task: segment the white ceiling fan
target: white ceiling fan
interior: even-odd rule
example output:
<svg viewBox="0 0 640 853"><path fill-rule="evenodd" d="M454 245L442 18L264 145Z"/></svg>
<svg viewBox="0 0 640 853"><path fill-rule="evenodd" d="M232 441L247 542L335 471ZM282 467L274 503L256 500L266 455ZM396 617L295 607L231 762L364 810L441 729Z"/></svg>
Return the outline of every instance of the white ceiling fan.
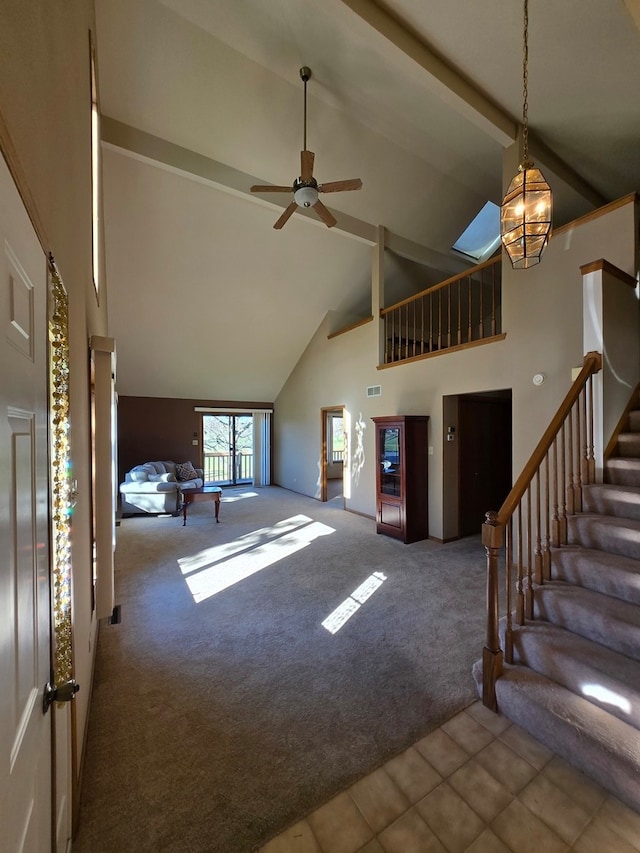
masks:
<svg viewBox="0 0 640 853"><path fill-rule="evenodd" d="M316 212L321 220L329 227L334 226L337 221L333 215L319 199L319 194L345 191L350 190L359 190L362 186L362 181L358 178L319 184L313 176L313 170L315 154L307 149L307 83L311 76L311 71L307 66L300 68L300 76L304 84L304 128L303 149L301 153L301 167L300 176L295 179L292 186L255 185L250 188L251 192L262 193L276 192L278 193L293 192L293 200L284 211L274 225L274 229L281 229L291 216L298 206L307 208L312 207Z"/></svg>

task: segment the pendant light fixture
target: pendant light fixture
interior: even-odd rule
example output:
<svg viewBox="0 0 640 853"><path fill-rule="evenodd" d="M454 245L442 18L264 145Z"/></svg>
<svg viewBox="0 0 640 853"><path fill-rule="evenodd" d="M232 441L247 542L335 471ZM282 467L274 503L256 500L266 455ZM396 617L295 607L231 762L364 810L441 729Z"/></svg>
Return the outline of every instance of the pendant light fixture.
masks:
<svg viewBox="0 0 640 853"><path fill-rule="evenodd" d="M524 0L523 73L522 150L522 155L518 173L512 180L501 205L501 240L514 269L525 269L539 263L542 253L548 242L551 230L552 206L552 193L541 172L528 159L528 0Z"/></svg>

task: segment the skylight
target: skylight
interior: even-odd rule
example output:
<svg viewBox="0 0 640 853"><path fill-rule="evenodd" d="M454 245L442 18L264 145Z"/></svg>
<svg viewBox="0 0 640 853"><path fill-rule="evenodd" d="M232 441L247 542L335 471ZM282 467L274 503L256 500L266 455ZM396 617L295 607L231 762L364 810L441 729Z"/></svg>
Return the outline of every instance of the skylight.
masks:
<svg viewBox="0 0 640 853"><path fill-rule="evenodd" d="M490 257L498 247L500 240L500 208L494 202L488 201L460 236L451 249L456 252L465 256L479 263Z"/></svg>

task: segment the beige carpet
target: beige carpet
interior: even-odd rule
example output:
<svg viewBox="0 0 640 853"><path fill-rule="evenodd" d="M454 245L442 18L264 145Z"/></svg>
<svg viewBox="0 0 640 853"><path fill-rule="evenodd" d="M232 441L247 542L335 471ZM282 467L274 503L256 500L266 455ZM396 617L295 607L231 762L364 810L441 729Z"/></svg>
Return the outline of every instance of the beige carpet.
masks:
<svg viewBox="0 0 640 853"><path fill-rule="evenodd" d="M420 738L476 698L471 670L484 641L485 567L479 536L447 545L427 541L408 546L375 533L374 521L275 487L225 490L218 526L212 519L212 504L192 504L186 528L179 517L124 519L117 532L116 597L122 608L122 623L101 626L84 774L80 830L74 842L74 853L113 851L217 851L247 853Z"/></svg>

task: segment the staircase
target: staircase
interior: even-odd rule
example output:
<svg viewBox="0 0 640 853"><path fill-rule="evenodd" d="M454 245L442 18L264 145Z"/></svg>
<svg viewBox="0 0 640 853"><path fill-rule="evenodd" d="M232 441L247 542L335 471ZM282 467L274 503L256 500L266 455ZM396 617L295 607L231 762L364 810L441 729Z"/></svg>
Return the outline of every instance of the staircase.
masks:
<svg viewBox="0 0 640 853"><path fill-rule="evenodd" d="M551 549L550 581L533 585L533 619L513 629L513 664L506 664L495 685L498 710L632 807L640 812L640 408L629 413L626 430L618 436L616 451L605 466L605 483L582 486L582 512L567 517L567 545ZM504 618L500 623L501 648L506 648ZM475 666L476 679L482 680L481 667Z"/></svg>

